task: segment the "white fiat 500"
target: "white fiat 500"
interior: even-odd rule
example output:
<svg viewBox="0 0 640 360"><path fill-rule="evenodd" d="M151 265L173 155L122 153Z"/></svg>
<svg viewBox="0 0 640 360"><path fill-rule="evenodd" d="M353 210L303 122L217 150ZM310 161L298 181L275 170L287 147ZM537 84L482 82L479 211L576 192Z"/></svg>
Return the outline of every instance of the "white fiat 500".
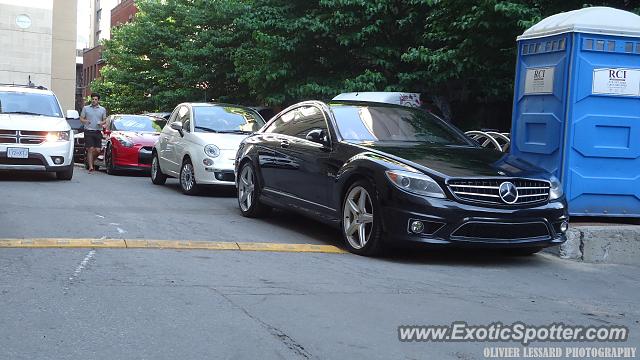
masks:
<svg viewBox="0 0 640 360"><path fill-rule="evenodd" d="M178 178L182 192L188 195L197 194L200 185L235 185L234 164L236 152L242 140L250 134L260 129L265 123L262 117L252 109L238 105L214 103L184 103L177 106L172 113L167 124L163 129L157 142L153 148L151 170L151 181L158 185L164 184L168 176Z"/></svg>

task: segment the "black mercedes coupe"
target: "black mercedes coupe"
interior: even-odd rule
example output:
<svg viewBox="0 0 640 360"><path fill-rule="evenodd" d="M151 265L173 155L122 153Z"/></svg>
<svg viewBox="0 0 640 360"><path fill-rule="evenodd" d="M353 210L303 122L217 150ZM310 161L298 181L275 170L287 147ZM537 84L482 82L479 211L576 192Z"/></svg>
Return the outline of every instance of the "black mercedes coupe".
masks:
<svg viewBox="0 0 640 360"><path fill-rule="evenodd" d="M274 117L260 130L244 140L236 155L236 180L239 206L244 217L257 217L265 214L273 207L287 209L340 227L346 245L351 252L362 255L377 255L385 246L417 243L507 248L518 254L532 254L545 247L565 242L568 223L567 205L559 181L549 173L512 156L481 147L458 129L432 114L421 109L372 102L334 101L329 103L306 101L289 107Z"/></svg>

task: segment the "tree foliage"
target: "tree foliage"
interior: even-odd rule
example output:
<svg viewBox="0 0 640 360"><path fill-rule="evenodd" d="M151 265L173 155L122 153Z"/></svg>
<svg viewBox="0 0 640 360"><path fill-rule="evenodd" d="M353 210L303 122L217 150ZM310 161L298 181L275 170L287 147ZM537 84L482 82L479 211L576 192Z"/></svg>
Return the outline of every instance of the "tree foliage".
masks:
<svg viewBox="0 0 640 360"><path fill-rule="evenodd" d="M105 103L112 111L132 112L171 109L180 101L220 100L280 106L307 99L329 99L339 93L349 91L417 91L425 93L443 113L459 122L464 118L471 118L472 126L508 124L510 114L516 53L515 38L532 25L550 15L587 6L605 5L640 13L634 0L591 1L517 0L482 0L474 1L438 0L138 0L139 11L134 22L115 29L110 40L105 42L103 78L92 86L106 95Z"/></svg>
<svg viewBox="0 0 640 360"><path fill-rule="evenodd" d="M141 0L136 2L139 11L133 22L113 29L111 39L104 42L104 58L107 64L102 70L102 79L91 85L93 89L106 94L104 103L109 107L111 112L132 112L170 110L178 103L184 101L208 101L216 99L239 101L243 98L233 98L248 93L237 80L233 63L231 59L237 43L242 42L241 34L235 31L233 21L241 13L248 11L246 2L238 0Z"/></svg>

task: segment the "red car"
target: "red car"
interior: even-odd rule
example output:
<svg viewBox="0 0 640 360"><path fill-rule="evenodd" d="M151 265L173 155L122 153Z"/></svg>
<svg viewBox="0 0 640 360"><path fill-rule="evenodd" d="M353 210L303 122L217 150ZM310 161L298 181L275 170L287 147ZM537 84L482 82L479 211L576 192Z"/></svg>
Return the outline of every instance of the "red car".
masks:
<svg viewBox="0 0 640 360"><path fill-rule="evenodd" d="M105 144L104 151L104 166L108 174L114 174L120 170L140 170L149 171L151 164L153 147L157 140L162 129L166 123L165 119L142 115L126 115L118 114L107 117L107 125L104 131Z"/></svg>

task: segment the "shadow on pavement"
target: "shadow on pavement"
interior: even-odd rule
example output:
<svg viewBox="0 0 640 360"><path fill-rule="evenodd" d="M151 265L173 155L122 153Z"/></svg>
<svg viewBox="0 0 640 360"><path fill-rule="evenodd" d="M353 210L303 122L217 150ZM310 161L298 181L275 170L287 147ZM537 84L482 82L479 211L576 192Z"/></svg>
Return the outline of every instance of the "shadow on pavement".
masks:
<svg viewBox="0 0 640 360"><path fill-rule="evenodd" d="M200 192L199 196L215 197L234 198L238 195L235 186L219 186L211 185L209 186L202 186Z"/></svg>
<svg viewBox="0 0 640 360"><path fill-rule="evenodd" d="M150 175L148 171L125 170L121 170L116 173L117 174L111 175L107 174L105 170L102 167L98 170L108 176L120 176L127 177L125 176L132 177L150 177Z"/></svg>
<svg viewBox="0 0 640 360"><path fill-rule="evenodd" d="M343 245L339 229L318 221L298 214L298 213L282 210L274 209L274 211L266 217L258 220L263 221L275 226L304 235L306 237L310 237L325 245L332 245L340 248L346 250L345 246ZM240 217L240 210L237 211Z"/></svg>
<svg viewBox="0 0 640 360"><path fill-rule="evenodd" d="M22 181L20 182L29 181L34 181L32 182L41 181L58 181L54 173L42 172L20 171L0 171L0 181Z"/></svg>
<svg viewBox="0 0 640 360"><path fill-rule="evenodd" d="M546 258L539 254L524 256L511 255L499 249L444 248L423 247L422 246L410 249L394 248L387 251L385 255L381 256L380 260L394 263L409 264L440 265L453 265L472 266L476 267L496 265L511 267L519 267L525 265L542 265Z"/></svg>

